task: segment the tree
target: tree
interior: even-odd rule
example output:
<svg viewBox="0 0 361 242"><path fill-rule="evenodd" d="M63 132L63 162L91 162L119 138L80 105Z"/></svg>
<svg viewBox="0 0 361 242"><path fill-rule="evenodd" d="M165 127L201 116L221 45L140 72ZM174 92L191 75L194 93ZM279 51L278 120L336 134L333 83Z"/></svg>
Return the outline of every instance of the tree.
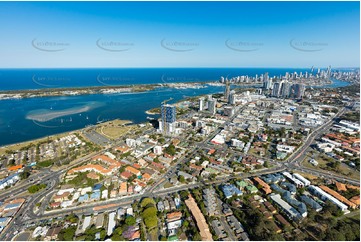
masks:
<svg viewBox="0 0 361 242"><path fill-rule="evenodd" d="M341 216L343 213L337 206L329 201L328 200L325 204L324 209L323 208L324 213L328 212L335 216Z"/></svg>
<svg viewBox="0 0 361 242"><path fill-rule="evenodd" d="M60 241L73 241L74 235L75 237L76 226L71 226L65 229L62 229L59 233L58 237Z"/></svg>
<svg viewBox="0 0 361 242"><path fill-rule="evenodd" d="M136 175L133 174L127 181L129 183L133 182L133 180L135 180L137 178Z"/></svg>
<svg viewBox="0 0 361 242"><path fill-rule="evenodd" d="M121 173L125 171L125 166L121 166L123 167L120 167L119 172Z"/></svg>
<svg viewBox="0 0 361 242"><path fill-rule="evenodd" d="M193 240L194 241L202 241L202 238L198 232L195 234L194 233Z"/></svg>
<svg viewBox="0 0 361 242"><path fill-rule="evenodd" d="M184 190L180 192L180 197L184 200L188 198L189 192L186 190Z"/></svg>
<svg viewBox="0 0 361 242"><path fill-rule="evenodd" d="M114 232L111 238L112 241L123 241L123 240L119 234L116 234Z"/></svg>
<svg viewBox="0 0 361 242"><path fill-rule="evenodd" d="M343 233L338 232L340 231L334 230L329 230L326 236L326 240L331 241L345 241L346 239Z"/></svg>
<svg viewBox="0 0 361 242"><path fill-rule="evenodd" d="M35 193L41 190L42 189L43 189L48 185L44 184L35 184L37 185L33 185L28 188L28 192L31 193Z"/></svg>
<svg viewBox="0 0 361 242"><path fill-rule="evenodd" d="M158 222L157 213L157 209L153 206L145 209L144 210L141 215L145 224L148 228L152 228L157 226Z"/></svg>
<svg viewBox="0 0 361 242"><path fill-rule="evenodd" d="M179 178L179 182L184 183L185 183L185 179L183 175L180 175Z"/></svg>
<svg viewBox="0 0 361 242"><path fill-rule="evenodd" d="M136 219L132 216L127 216L125 220L125 224L130 225L128 226L135 225L136 221Z"/></svg>
<svg viewBox="0 0 361 242"><path fill-rule="evenodd" d="M27 179L30 175L30 168L29 167L25 167L23 172L21 173L20 174L20 179L22 180Z"/></svg>
<svg viewBox="0 0 361 242"><path fill-rule="evenodd" d="M150 203L154 205L155 205L155 201L151 198L146 197L145 199L144 197L140 203L140 206L143 208L149 204Z"/></svg>
<svg viewBox="0 0 361 242"><path fill-rule="evenodd" d="M151 216L156 216L157 212L157 209L154 207L148 207L150 208L146 208L142 213L142 217L144 218L153 217Z"/></svg>
<svg viewBox="0 0 361 242"><path fill-rule="evenodd" d="M189 222L186 220L185 220L182 225L183 228L188 228L189 226Z"/></svg>
<svg viewBox="0 0 361 242"><path fill-rule="evenodd" d="M151 216L153 217L148 217L144 219L144 222L147 227L150 228L156 227L158 223L157 217L155 216Z"/></svg>
<svg viewBox="0 0 361 242"><path fill-rule="evenodd" d="M72 223L77 223L79 219L78 218L74 213L72 213L66 217L66 220Z"/></svg>
<svg viewBox="0 0 361 242"><path fill-rule="evenodd" d="M174 156L176 154L176 150L174 145L172 144L170 144L165 150L167 154Z"/></svg>

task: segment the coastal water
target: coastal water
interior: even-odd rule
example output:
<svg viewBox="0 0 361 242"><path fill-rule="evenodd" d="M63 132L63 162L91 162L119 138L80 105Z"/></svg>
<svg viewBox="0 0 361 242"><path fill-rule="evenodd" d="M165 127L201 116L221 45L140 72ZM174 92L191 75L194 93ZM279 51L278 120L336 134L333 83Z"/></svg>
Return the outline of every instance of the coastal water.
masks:
<svg viewBox="0 0 361 242"><path fill-rule="evenodd" d="M48 97L4 100L0 100L0 146L25 141L82 128L88 125L95 124L100 121L111 120L116 118L130 120L135 123L145 122L148 115L144 111L160 106L162 101L173 97L172 104L187 97L223 92L224 86L217 86L205 85L205 88L196 89L192 88L183 89L167 88L161 88L146 92L138 93L100 94L75 96ZM64 69L49 70L41 69L31 70L24 69L0 70L0 90L15 90L49 88L79 87L96 86L142 84L203 81L218 80L220 76L231 76L246 75L253 76L268 72L270 76L283 74L286 72L301 71L305 73L306 69L263 69L259 68L249 69L204 68L198 69L187 68L173 69L162 69L78 69L74 70ZM335 80L333 86L337 87L347 85L347 83Z"/></svg>
<svg viewBox="0 0 361 242"><path fill-rule="evenodd" d="M275 76L283 75L287 72L292 73L296 71L304 73L312 71L308 69L274 68L139 68L99 69L96 68L92 69L0 69L0 90L18 90L31 89L54 88L80 87L103 86L126 85L164 83L185 82L214 81L219 80L221 76L232 78L231 77L244 75L253 76L260 75L268 72L270 77Z"/></svg>

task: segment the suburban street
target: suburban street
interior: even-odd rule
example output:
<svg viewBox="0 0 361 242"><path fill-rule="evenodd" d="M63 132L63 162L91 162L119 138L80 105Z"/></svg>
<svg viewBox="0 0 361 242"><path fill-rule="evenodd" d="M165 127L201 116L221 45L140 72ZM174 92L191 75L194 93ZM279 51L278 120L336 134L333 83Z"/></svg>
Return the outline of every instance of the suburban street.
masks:
<svg viewBox="0 0 361 242"><path fill-rule="evenodd" d="M162 197L168 194L190 189L204 186L224 183L231 179L240 178L240 179L288 170L294 170L302 172L306 172L316 176L337 180L355 185L360 185L359 181L324 171L303 167L301 162L310 146L319 135L328 130L333 123L333 119L320 126L311 133L300 147L285 161L281 161L267 160L274 166L270 168L258 170L247 173L238 172L231 175L219 176L211 181L203 182L205 181L195 182L184 185L179 185L164 189L163 186L174 173L179 169L179 164L183 163L186 156L192 156L200 149L205 149L210 140L235 118L238 113L237 111L230 119L223 124L218 126L204 141L197 143L192 149L181 156L176 163L171 166L156 182L142 192L134 195L95 202L88 204L84 204L72 207L49 211L45 211L48 203L55 188L59 183L61 176L65 174L68 170L83 163L88 161L93 156L103 153L107 148L101 150L80 158L75 161L66 170L51 171L46 169L31 177L32 183L24 183L14 187L0 195L0 199L8 198L11 193L14 197L27 191L28 187L34 184L44 183L48 186L40 192L27 197L26 202L13 219L13 222L0 234L0 240L10 240L14 235L15 231L19 231L22 226L51 218L59 217L63 217L68 214L73 213L80 215L92 214L95 206L109 205L113 204L118 207L131 205L135 200L139 200L143 197ZM338 117L344 113L345 109L344 107L334 118ZM34 212L37 203L41 203L40 207Z"/></svg>

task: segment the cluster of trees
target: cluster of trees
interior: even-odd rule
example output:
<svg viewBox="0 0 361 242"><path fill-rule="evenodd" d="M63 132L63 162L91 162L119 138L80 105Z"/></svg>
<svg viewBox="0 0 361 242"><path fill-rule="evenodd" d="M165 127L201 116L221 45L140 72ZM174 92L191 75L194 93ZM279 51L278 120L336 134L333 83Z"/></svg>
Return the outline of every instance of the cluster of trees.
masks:
<svg viewBox="0 0 361 242"><path fill-rule="evenodd" d="M360 191L356 189L347 189L346 191L342 191L340 192L342 196L347 197L345 198L349 199L355 196L359 196L360 195Z"/></svg>
<svg viewBox="0 0 361 242"><path fill-rule="evenodd" d="M360 122L360 112L358 111L354 111L356 112L349 112L345 114L343 114L340 118L340 119L344 119L352 122Z"/></svg>
<svg viewBox="0 0 361 242"><path fill-rule="evenodd" d="M131 151L129 151L125 153L120 155L119 158L122 159L128 157L131 153ZM118 152L120 152L119 150Z"/></svg>
<svg viewBox="0 0 361 242"><path fill-rule="evenodd" d="M75 214L72 213L70 214L67 216L66 216L65 220L71 223L76 223L80 220L79 219Z"/></svg>
<svg viewBox="0 0 361 242"><path fill-rule="evenodd" d="M313 232L317 236L319 240L330 241L360 241L360 223L359 216L357 219L353 218L346 218L341 220L337 220L334 216L330 216L329 212L327 212L322 214L324 215L316 214L314 217L314 221L318 224L313 227L309 225L307 228ZM316 227L322 224L324 228L326 225L327 229L325 230L316 229L318 228Z"/></svg>
<svg viewBox="0 0 361 242"><path fill-rule="evenodd" d="M76 177L69 181L67 182L70 184L77 185L82 184L84 186L94 186L96 182L96 181L87 177L88 172L81 173L83 172L79 173L78 173ZM100 174L100 179L102 179L102 177Z"/></svg>
<svg viewBox="0 0 361 242"><path fill-rule="evenodd" d="M323 238L323 240L334 241L360 241L360 222L359 220L351 219L344 219L346 220L341 220L336 223L336 225L328 228L325 234L325 238Z"/></svg>
<svg viewBox="0 0 361 242"><path fill-rule="evenodd" d="M185 177L182 175L180 175L178 179L180 181L178 182L185 183L186 182Z"/></svg>
<svg viewBox="0 0 361 242"><path fill-rule="evenodd" d="M275 225L274 222L267 219L264 216L259 210L255 210L251 208L247 208L249 209L245 210L245 215L243 216L239 214L235 214L244 223L253 241L254 240L273 240L284 241L284 239L282 235L276 233L275 229ZM246 218L246 223L244 222L245 220L244 218Z"/></svg>
<svg viewBox="0 0 361 242"><path fill-rule="evenodd" d="M23 171L24 172L19 173L21 174L19 175L21 180L27 179L30 175L31 173L30 174L31 168L29 167L25 167Z"/></svg>
<svg viewBox="0 0 361 242"><path fill-rule="evenodd" d="M174 145L172 144L170 144L165 150L166 153L173 156L176 154L176 149Z"/></svg>
<svg viewBox="0 0 361 242"><path fill-rule="evenodd" d="M106 236L106 232L105 228L96 228L95 225L90 226L92 227L87 228L81 236L77 238L77 240L88 241L94 241L95 239L95 234L99 232L100 234L100 240L104 240Z"/></svg>
<svg viewBox="0 0 361 242"><path fill-rule="evenodd" d="M60 231L58 235L58 239L61 241L73 241L73 237L74 238L77 227L75 226L70 226L66 228L64 228Z"/></svg>
<svg viewBox="0 0 361 242"><path fill-rule="evenodd" d="M31 193L35 193L41 190L42 189L43 189L48 185L44 184L35 184L37 185L33 185L28 188L28 192Z"/></svg>
<svg viewBox="0 0 361 242"><path fill-rule="evenodd" d="M157 212L157 210L155 206L155 202L153 199L149 198L143 198L141 202L140 201L140 205L142 209L141 216L147 228L150 229L157 227L158 223Z"/></svg>

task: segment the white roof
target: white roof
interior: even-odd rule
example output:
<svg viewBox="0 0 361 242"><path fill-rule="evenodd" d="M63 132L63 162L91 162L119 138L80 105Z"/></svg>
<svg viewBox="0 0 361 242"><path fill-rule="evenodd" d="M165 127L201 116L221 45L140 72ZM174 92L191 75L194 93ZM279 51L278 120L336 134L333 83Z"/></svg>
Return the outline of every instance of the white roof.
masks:
<svg viewBox="0 0 361 242"><path fill-rule="evenodd" d="M108 224L107 235L110 236L113 232L113 230L115 226L115 214L116 214L115 212L111 212L110 214L109 212L109 220Z"/></svg>
<svg viewBox="0 0 361 242"><path fill-rule="evenodd" d="M91 220L91 216L86 216L84 219L83 225L82 228L83 231L86 230L87 227L89 227Z"/></svg>

